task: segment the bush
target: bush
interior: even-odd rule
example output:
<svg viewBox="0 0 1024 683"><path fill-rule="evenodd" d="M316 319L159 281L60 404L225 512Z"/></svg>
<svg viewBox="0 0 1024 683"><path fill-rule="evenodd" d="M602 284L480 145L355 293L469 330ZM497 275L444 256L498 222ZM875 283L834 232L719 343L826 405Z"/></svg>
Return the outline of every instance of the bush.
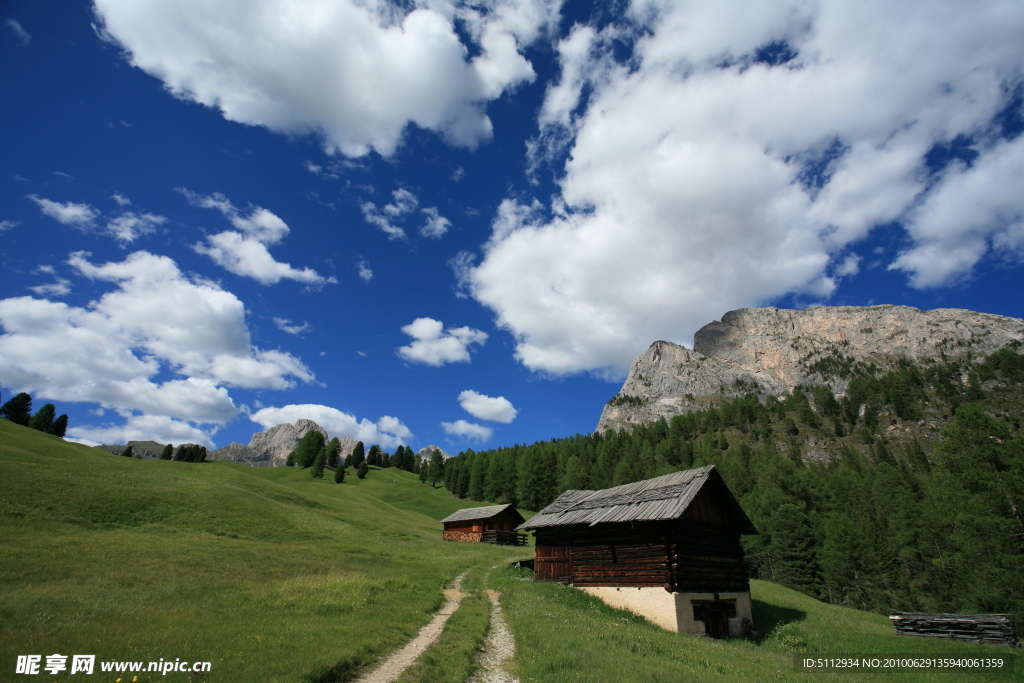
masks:
<svg viewBox="0 0 1024 683"><path fill-rule="evenodd" d="M359 466L357 473L357 477L360 479L365 479L368 473L369 467L365 459Z"/></svg>
<svg viewBox="0 0 1024 683"><path fill-rule="evenodd" d="M346 475L346 471L344 467L338 466L335 471L334 479L336 483L343 483Z"/></svg>

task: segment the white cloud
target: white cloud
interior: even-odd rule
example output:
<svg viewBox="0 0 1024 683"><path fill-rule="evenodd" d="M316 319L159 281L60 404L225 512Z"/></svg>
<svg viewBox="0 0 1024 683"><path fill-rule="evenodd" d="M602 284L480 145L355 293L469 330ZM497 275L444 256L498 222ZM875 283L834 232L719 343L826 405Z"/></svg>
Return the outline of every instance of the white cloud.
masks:
<svg viewBox="0 0 1024 683"><path fill-rule="evenodd" d="M31 40L31 36L22 26L18 20L9 17L4 23L4 25L11 29L20 43L23 46L28 44Z"/></svg>
<svg viewBox="0 0 1024 683"><path fill-rule="evenodd" d="M108 219L102 228L97 228L96 221L102 213L88 204L62 203L56 202L34 195L28 195L29 199L36 203L44 214L64 224L84 229L91 229L108 235L124 245L133 241L143 235L151 233L160 225L167 221L165 217L148 213L137 214L129 211L122 212L119 216ZM114 198L121 206L129 205L131 201L115 193Z"/></svg>
<svg viewBox="0 0 1024 683"><path fill-rule="evenodd" d="M443 322L426 317L417 319L400 329L415 340L411 344L398 349L398 355L407 360L438 366L453 362L470 362L470 356L468 348L471 344L483 344L489 336L485 333L467 326L443 330Z"/></svg>
<svg viewBox="0 0 1024 683"><path fill-rule="evenodd" d="M177 446L186 443L192 443L205 446L209 449L215 448L211 435L217 430L204 430L187 423L164 416L148 415L134 415L127 418L124 425L95 426L91 425L73 425L67 430L71 440L90 445L107 444L125 444L131 440L143 441L150 440L165 444L170 443Z"/></svg>
<svg viewBox="0 0 1024 683"><path fill-rule="evenodd" d="M96 403L127 418L138 413L201 424L225 424L239 413L225 386L277 389L292 388L296 381L310 382L316 379L299 359L280 351L252 347L241 300L209 283L193 282L186 278L171 259L143 252L132 253L123 262L98 265L89 262L85 253L77 252L67 262L83 276L116 284L116 288L83 307L28 297L0 299L0 370L7 385L57 400ZM166 369L180 378L161 380L156 378Z"/></svg>
<svg viewBox="0 0 1024 683"><path fill-rule="evenodd" d="M467 390L460 393L458 397L461 407L476 418L509 424L515 419L517 412L512 403L503 397L490 397L471 390Z"/></svg>
<svg viewBox="0 0 1024 683"><path fill-rule="evenodd" d="M395 448L400 444L406 444L413 435L410 431L399 419L392 416L383 416L375 423L364 418L360 421L354 416L331 407L317 404L303 404L278 407L268 407L251 414L249 418L266 429L282 423L294 424L298 419L311 419L325 429L331 437L341 437L348 436L369 446L375 443L387 449Z"/></svg>
<svg viewBox="0 0 1024 683"><path fill-rule="evenodd" d="M909 214L908 231L914 239L914 245L899 256L889 267L909 272L913 286L934 287L968 274L976 263L989 251L991 244L1001 251L1019 255L1024 247L1024 135L1011 142L1001 142L981 157L973 167L954 166L924 202Z"/></svg>
<svg viewBox="0 0 1024 683"><path fill-rule="evenodd" d="M154 232L155 228L166 221L166 217L155 215L150 213L136 214L132 212L124 212L119 216L107 221L105 228L105 232L119 242L125 244L132 242L140 236Z"/></svg>
<svg viewBox="0 0 1024 683"><path fill-rule="evenodd" d="M357 265L358 273L359 277L365 282L368 283L372 280L373 276L373 272L366 261L360 261Z"/></svg>
<svg viewBox="0 0 1024 683"><path fill-rule="evenodd" d="M221 266L231 272L244 277L250 277L265 285L274 284L283 279L290 279L316 286L338 282L333 276L325 278L309 267L299 270L286 263L276 261L266 247L280 242L290 231L286 223L279 217L268 210L258 206L250 206L247 214L243 214L221 192L208 196L194 193L184 188L177 188L194 206L219 210L238 231L226 231L207 237L206 244L198 243L192 246L195 251L208 256Z"/></svg>
<svg viewBox="0 0 1024 683"><path fill-rule="evenodd" d="M385 156L393 154L409 124L436 132L452 144L471 148L491 137L492 125L484 106L518 84L534 80L533 68L520 52L558 20L560 3L556 0L465 2L428 2L406 5L379 0L363 1L281 0L253 3L246 0L162 2L158 0L96 0L95 9L104 36L121 44L130 63L161 79L173 95L219 109L227 119L290 134L319 133L326 151L361 157L372 149ZM468 39L463 45L456 24Z"/></svg>
<svg viewBox="0 0 1024 683"><path fill-rule="evenodd" d="M379 209L373 202L365 202L360 206L365 220L372 225L376 226L388 235L389 239L406 239L407 236L403 228L395 224L418 210L420 205L419 199L410 191L401 188L393 192L393 201ZM439 238L445 234L452 224L448 219L440 215L437 207L424 207L419 211L427 217L426 223L420 228L420 234L425 237Z"/></svg>
<svg viewBox="0 0 1024 683"><path fill-rule="evenodd" d="M436 207L429 207L421 210L427 217L427 221L420 231L421 235L426 237L439 238L445 234L452 223L447 218L440 216Z"/></svg>
<svg viewBox="0 0 1024 683"><path fill-rule="evenodd" d="M20 225L20 221L16 220L4 220L0 222L0 232L3 232L12 229L17 226Z"/></svg>
<svg viewBox="0 0 1024 683"><path fill-rule="evenodd" d="M1017 242L1024 138L999 143L993 117L1010 103L1024 68L1024 8L1011 0L986 3L866 1L750 3L728 0L713 3L635 0L628 19L604 29L577 28L559 47L562 75L548 90L530 163L565 159L557 174L561 190L546 212L529 199L503 202L480 263L456 262L465 291L496 312L498 324L515 335L517 358L530 369L556 374L590 371L621 375L654 338L689 343L695 330L731 309L764 303L791 292L826 299L837 285L827 274L837 257L877 226L903 221L914 244L893 266L908 271L915 287L942 283L971 267L993 244L1010 256ZM974 168L949 167L934 187L924 160L928 151L961 135L977 141ZM629 63L616 62L615 50L635 41Z"/></svg>
<svg viewBox="0 0 1024 683"><path fill-rule="evenodd" d="M44 297L48 295L61 296L65 295L71 291L70 285L70 281L58 277L54 283L46 284L37 286L29 287L30 290L38 296Z"/></svg>
<svg viewBox="0 0 1024 683"><path fill-rule="evenodd" d="M451 423L442 421L441 425L447 434L459 436L482 443L486 441L491 437L493 430L487 427L460 419Z"/></svg>
<svg viewBox="0 0 1024 683"><path fill-rule="evenodd" d="M131 200L127 197L119 193L115 193L110 196L119 206L123 207L131 205Z"/></svg>
<svg viewBox="0 0 1024 683"><path fill-rule="evenodd" d="M272 320L279 329L289 334L300 335L305 332L309 331L311 327L308 322L304 322L300 325L294 325L290 320L276 317L272 318Z"/></svg>
<svg viewBox="0 0 1024 683"><path fill-rule="evenodd" d="M36 203L44 214L66 225L71 225L82 228L92 226L94 221L100 215L99 211L87 204L76 204L71 202L61 203L52 201L33 194L27 197Z"/></svg>
<svg viewBox="0 0 1024 683"><path fill-rule="evenodd" d="M859 272L859 265L861 258L858 254L849 254L835 269L835 275L842 277L847 276L854 275Z"/></svg>

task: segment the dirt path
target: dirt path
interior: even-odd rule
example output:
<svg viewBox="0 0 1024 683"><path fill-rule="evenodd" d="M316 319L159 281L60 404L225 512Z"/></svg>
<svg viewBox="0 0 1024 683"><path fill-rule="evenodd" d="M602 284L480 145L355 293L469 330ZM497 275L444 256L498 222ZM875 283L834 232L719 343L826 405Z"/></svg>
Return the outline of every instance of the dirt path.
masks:
<svg viewBox="0 0 1024 683"><path fill-rule="evenodd" d="M492 604L489 633L484 645L484 649L478 661L480 669L467 683L519 683L519 679L506 670L506 664L511 661L515 653L515 642L504 621L499 601L500 593L492 590L485 591Z"/></svg>
<svg viewBox="0 0 1024 683"><path fill-rule="evenodd" d="M356 683L391 683L399 678L404 670L415 662L423 652L438 639L447 620L457 610L464 595L460 590L463 578L468 574L468 570L452 581L449 589L443 591L447 601L431 621L420 630L416 637L400 650L393 654L377 668L357 679Z"/></svg>

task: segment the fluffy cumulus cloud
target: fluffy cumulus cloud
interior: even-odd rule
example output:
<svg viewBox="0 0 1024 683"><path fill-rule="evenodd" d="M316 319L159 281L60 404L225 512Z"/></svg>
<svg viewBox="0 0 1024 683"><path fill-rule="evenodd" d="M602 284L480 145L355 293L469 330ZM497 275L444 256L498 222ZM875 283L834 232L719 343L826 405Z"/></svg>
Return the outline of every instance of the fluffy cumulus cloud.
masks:
<svg viewBox="0 0 1024 683"><path fill-rule="evenodd" d="M367 445L378 444L385 448L390 449L406 443L414 435L398 418L391 416L382 416L376 423L364 418L359 420L355 416L327 406L315 404L304 404L264 408L248 416L251 420L266 429L282 423L294 423L300 419L311 419L325 429L331 437L343 437L348 436Z"/></svg>
<svg viewBox="0 0 1024 683"><path fill-rule="evenodd" d="M98 265L88 261L88 253L74 252L67 262L82 276L112 284L114 288L82 308L31 296L0 300L0 368L6 385L57 400L97 403L129 420L129 424L95 429L124 429L159 418L169 429L185 430L184 422L221 426L238 414L227 387L286 389L315 378L299 359L281 351L252 347L242 302L231 293L205 282L196 282L184 276L170 258L136 251L123 261ZM73 435L88 439L87 427L81 425Z"/></svg>
<svg viewBox="0 0 1024 683"><path fill-rule="evenodd" d="M481 331L467 326L445 330L442 322L427 317L418 318L408 325L401 327L402 332L415 339L411 344L398 348L398 355L407 360L437 366L455 362L470 362L469 346L473 344L483 344L489 335Z"/></svg>
<svg viewBox="0 0 1024 683"><path fill-rule="evenodd" d="M841 277L856 273L848 248L879 225L901 225L909 237L907 250L891 265L906 272L915 286L941 285L965 273L991 248L1013 259L1022 255L1024 138L1019 135L1024 66L1024 6L1012 0L979 3L858 1L761 3L634 0L624 20L600 30L578 26L559 44L560 77L548 90L529 155L535 173L554 167L561 191L548 208L521 198L502 203L481 261L454 260L465 291L496 312L499 324L516 336L516 357L529 368L557 375L588 370L619 375L654 338L689 343L695 330L730 309L759 304L789 293L827 299ZM623 61L622 45L633 48Z"/></svg>
<svg viewBox="0 0 1024 683"><path fill-rule="evenodd" d="M509 424L515 419L517 412L512 403L503 397L490 397L471 390L466 390L459 394L458 399L462 408L476 418Z"/></svg>
<svg viewBox="0 0 1024 683"><path fill-rule="evenodd" d="M420 229L420 234L425 237L439 238L445 234L452 224L448 219L440 215L437 207L426 207L419 210L419 200L411 191L401 188L393 192L393 201L379 208L372 202L364 202L360 207L366 221L370 224L375 226L387 234L389 239L407 239L405 229L396 224L417 211L426 216L426 221Z"/></svg>
<svg viewBox="0 0 1024 683"><path fill-rule="evenodd" d="M272 0L256 3L245 0L229 0L212 3L201 0L97 0L94 7L106 36L124 47L129 62L162 80L171 93L219 109L227 119L292 134L318 133L328 151L357 157L374 150L386 156L395 152L409 123L438 133L452 144L471 148L490 137L493 126L485 112L485 105L517 85L535 79L534 71L521 52L559 18L559 0L487 0L477 3L447 0L407 3L380 0Z"/></svg>
<svg viewBox="0 0 1024 683"><path fill-rule="evenodd" d="M169 443L177 445L188 443L199 444L211 449L215 447L209 432L183 421L159 415L133 415L128 417L123 425L91 426L72 426L68 432L68 440L90 445L109 444L124 444L132 440L142 441L151 440L161 443Z"/></svg>
<svg viewBox="0 0 1024 683"><path fill-rule="evenodd" d="M445 432L454 436L458 436L481 443L487 441L492 435L492 429L485 426L470 422L461 419L454 422L442 422L441 425Z"/></svg>
<svg viewBox="0 0 1024 683"><path fill-rule="evenodd" d="M236 229L208 236L206 242L193 245L194 250L211 258L219 265L231 272L244 277L250 277L265 285L274 284L283 279L291 279L318 287L338 281L333 277L323 277L309 267L299 270L286 263L277 262L266 247L279 243L290 231L286 223L271 211L258 206L249 206L247 214L238 209L221 192L208 196L196 194L184 188L177 188L192 204L199 207L215 209L221 212Z"/></svg>

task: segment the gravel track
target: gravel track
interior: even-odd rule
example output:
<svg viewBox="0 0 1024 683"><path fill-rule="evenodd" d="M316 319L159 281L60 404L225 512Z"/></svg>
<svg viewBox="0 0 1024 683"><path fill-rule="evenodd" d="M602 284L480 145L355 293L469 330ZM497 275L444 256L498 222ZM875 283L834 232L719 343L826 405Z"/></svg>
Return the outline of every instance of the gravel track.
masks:
<svg viewBox="0 0 1024 683"><path fill-rule="evenodd" d="M468 574L468 570L452 581L449 589L443 591L447 601L428 624L421 628L417 636L401 649L392 655L377 668L357 679L356 683L391 683L399 678L404 670L415 662L425 650L433 644L439 637L447 620L457 610L464 595L460 590L463 578Z"/></svg>
<svg viewBox="0 0 1024 683"><path fill-rule="evenodd" d="M485 642L483 651L478 660L480 670L466 683L519 683L519 679L507 670L506 665L513 659L515 652L515 641L504 621L499 601L500 593L488 589L486 593L492 604L489 633Z"/></svg>

